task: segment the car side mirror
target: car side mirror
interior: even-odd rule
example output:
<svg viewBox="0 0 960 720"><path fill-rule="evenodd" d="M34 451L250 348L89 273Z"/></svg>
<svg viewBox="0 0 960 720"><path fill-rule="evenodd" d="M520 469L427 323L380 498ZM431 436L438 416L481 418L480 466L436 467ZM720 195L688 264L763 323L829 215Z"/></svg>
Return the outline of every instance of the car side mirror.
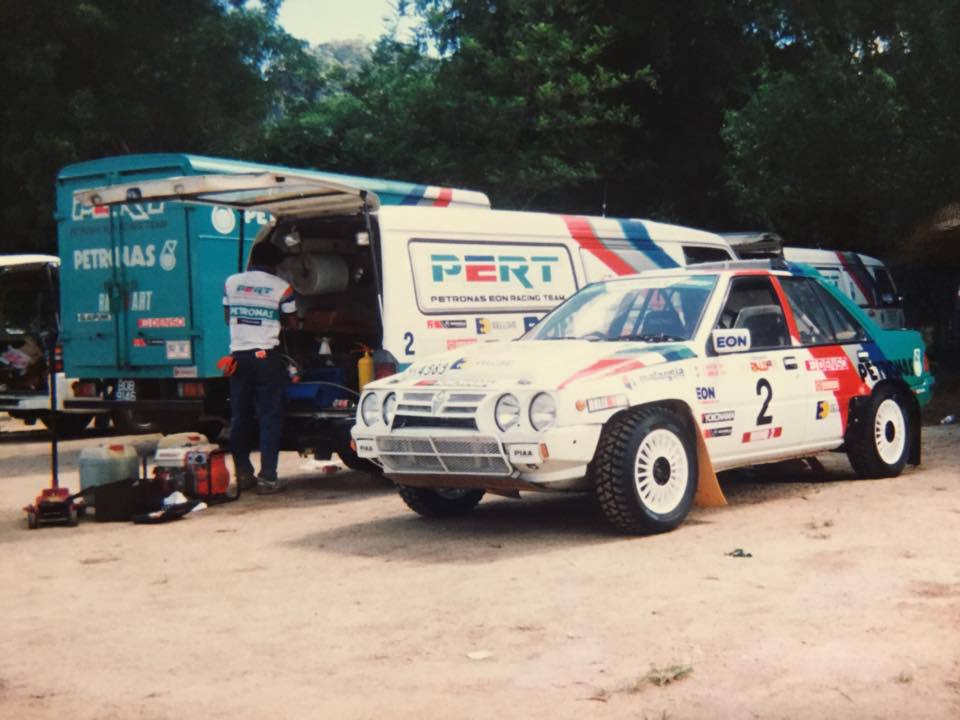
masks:
<svg viewBox="0 0 960 720"><path fill-rule="evenodd" d="M732 329L714 329L711 333L711 338L713 349L717 354L724 354L747 351L751 349L751 333L749 329L743 328L736 328Z"/></svg>

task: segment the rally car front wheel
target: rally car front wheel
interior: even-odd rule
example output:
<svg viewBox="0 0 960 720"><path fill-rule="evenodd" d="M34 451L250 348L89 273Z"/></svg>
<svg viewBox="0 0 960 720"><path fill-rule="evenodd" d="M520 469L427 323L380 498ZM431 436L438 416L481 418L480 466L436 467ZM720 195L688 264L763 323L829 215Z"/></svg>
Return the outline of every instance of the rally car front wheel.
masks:
<svg viewBox="0 0 960 720"><path fill-rule="evenodd" d="M401 497L410 508L422 516L431 517L449 517L465 514L474 508L480 501L485 494L483 490L471 489L444 488L440 489L416 487L398 484L397 488Z"/></svg>
<svg viewBox="0 0 960 720"><path fill-rule="evenodd" d="M847 454L853 468L860 477L869 478L896 477L902 472L910 452L911 416L894 386L886 385L876 391L851 421L846 440Z"/></svg>
<svg viewBox="0 0 960 720"><path fill-rule="evenodd" d="M671 530L683 521L693 505L697 483L697 455L690 431L680 417L666 408L650 407L632 411L614 419L604 428L593 464L593 472L596 496L604 515L617 529L630 533L656 533Z"/></svg>

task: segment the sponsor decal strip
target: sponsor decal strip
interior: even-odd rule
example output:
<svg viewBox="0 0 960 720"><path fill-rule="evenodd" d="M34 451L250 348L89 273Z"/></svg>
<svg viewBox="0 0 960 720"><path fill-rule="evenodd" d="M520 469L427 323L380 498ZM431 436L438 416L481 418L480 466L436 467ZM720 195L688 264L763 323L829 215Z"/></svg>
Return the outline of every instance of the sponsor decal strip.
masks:
<svg viewBox="0 0 960 720"><path fill-rule="evenodd" d="M704 424L731 422L735 419L735 410L727 410L729 411L706 412L701 415L702 420L700 421Z"/></svg>
<svg viewBox="0 0 960 720"><path fill-rule="evenodd" d="M433 202L433 207L448 207L452 200L453 192L451 188L440 188L438 196Z"/></svg>
<svg viewBox="0 0 960 720"><path fill-rule="evenodd" d="M562 382L557 389L562 389L573 382L606 369L629 362L629 359L608 358L600 360L589 366L575 373Z"/></svg>
<svg viewBox="0 0 960 720"><path fill-rule="evenodd" d="M782 427L775 427L761 430L749 431L745 432L742 437L742 443L758 442L781 437L782 433Z"/></svg>
<svg viewBox="0 0 960 720"><path fill-rule="evenodd" d="M635 220L620 220L619 223L625 236L634 248L642 253L658 268L671 268L680 266L665 251L654 243L643 223Z"/></svg>
<svg viewBox="0 0 960 720"><path fill-rule="evenodd" d="M591 253L618 275L631 274L635 272L635 268L605 246L595 233L589 221L582 217L565 215L563 218L572 237L583 248Z"/></svg>
<svg viewBox="0 0 960 720"><path fill-rule="evenodd" d="M732 426L724 426L726 427L710 428L704 429L703 434L705 439L720 437L726 437L732 435L733 430Z"/></svg>

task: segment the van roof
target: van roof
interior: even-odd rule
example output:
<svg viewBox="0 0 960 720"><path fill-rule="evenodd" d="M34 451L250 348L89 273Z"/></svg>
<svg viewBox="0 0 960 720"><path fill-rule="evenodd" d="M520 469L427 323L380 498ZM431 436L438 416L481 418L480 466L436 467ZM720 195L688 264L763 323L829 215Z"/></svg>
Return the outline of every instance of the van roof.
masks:
<svg viewBox="0 0 960 720"><path fill-rule="evenodd" d="M59 258L55 256L42 254L15 254L11 255L0 255L0 268L6 268L29 265L46 264L51 264L59 266L60 262Z"/></svg>
<svg viewBox="0 0 960 720"><path fill-rule="evenodd" d="M490 208L489 198L482 192L438 186L305 169L178 153L150 153L107 157L68 165L61 169L57 177L58 183L78 186L86 180L89 188L97 186L127 184L142 181L144 173L169 177L188 175L278 173L329 181L335 184L359 188L377 195L384 204L417 205L444 205L453 204Z"/></svg>
<svg viewBox="0 0 960 720"><path fill-rule="evenodd" d="M783 247L783 255L787 260L815 265L833 265L845 263L844 255L848 254L858 257L863 264L878 266L885 265L881 260L861 253L838 251L826 249L820 249L796 247Z"/></svg>
<svg viewBox="0 0 960 720"><path fill-rule="evenodd" d="M596 236L606 239L628 238L645 235L658 241L681 241L700 245L719 246L729 250L729 244L717 234L688 227L634 218L620 218L506 210L483 210L452 208L437 213L428 208L418 208L391 206L380 208L379 214L381 227L412 232L457 233L458 237L473 234L480 236L502 234L506 227L511 235L530 237L554 237L570 235L571 225L578 223L589 227Z"/></svg>

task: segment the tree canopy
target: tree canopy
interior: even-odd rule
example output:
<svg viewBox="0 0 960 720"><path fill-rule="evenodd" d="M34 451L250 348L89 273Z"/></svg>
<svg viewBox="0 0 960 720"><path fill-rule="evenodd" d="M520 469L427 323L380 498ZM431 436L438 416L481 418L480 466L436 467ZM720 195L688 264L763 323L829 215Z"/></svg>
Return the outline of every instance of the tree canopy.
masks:
<svg viewBox="0 0 960 720"><path fill-rule="evenodd" d="M416 21L413 38L387 33L370 47L346 42L311 48L276 25L279 0L170 0L39 0L0 4L4 33L0 48L4 101L0 114L0 207L5 251L52 248L53 177L61 165L104 155L156 151L190 151L485 190L498 207L652 217L718 230L778 230L791 244L858 249L879 255L893 255L919 232L935 227L934 213L958 200L960 177L954 171L960 128L953 120L960 112L960 5L953 0L805 3L794 0L691 0L682 4L644 0L399 0L397 10Z"/></svg>

